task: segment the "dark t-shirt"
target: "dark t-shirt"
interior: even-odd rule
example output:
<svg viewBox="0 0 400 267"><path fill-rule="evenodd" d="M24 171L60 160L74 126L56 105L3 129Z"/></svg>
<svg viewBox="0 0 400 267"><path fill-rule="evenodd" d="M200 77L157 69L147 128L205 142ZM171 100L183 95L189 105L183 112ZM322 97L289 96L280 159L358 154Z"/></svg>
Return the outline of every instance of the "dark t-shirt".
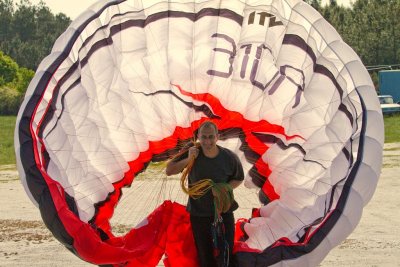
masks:
<svg viewBox="0 0 400 267"><path fill-rule="evenodd" d="M195 161L191 171L188 176L190 184L194 183L203 179L211 179L216 183L220 183L222 182L227 183L232 180L237 180L242 181L244 178L244 174L243 169L238 157L231 151L229 149L218 146L219 152L217 156L213 158L209 158L205 156L200 147L198 156ZM191 215L200 216L214 216L214 205L212 193L210 189L205 195L197 199L189 198L187 208ZM230 213L239 207L236 202L231 206L232 208L227 212ZM176 160L184 159L189 154L186 153Z"/></svg>

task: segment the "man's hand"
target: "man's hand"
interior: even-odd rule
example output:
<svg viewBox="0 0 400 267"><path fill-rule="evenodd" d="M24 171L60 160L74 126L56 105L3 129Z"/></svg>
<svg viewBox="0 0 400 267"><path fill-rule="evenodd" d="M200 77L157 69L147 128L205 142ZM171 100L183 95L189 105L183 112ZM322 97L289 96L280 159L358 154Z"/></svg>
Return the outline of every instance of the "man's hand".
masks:
<svg viewBox="0 0 400 267"><path fill-rule="evenodd" d="M190 159L194 157L194 158L198 158L197 157L199 153L199 149L194 146L193 146L189 148L188 153L188 158Z"/></svg>
<svg viewBox="0 0 400 267"><path fill-rule="evenodd" d="M183 171L183 170L188 164L192 158L197 158L197 157L199 153L199 149L194 146L193 146L189 148L188 153L188 157L183 159L179 161L175 161L171 160L167 163L166 170L166 175L168 176L172 175L177 174Z"/></svg>

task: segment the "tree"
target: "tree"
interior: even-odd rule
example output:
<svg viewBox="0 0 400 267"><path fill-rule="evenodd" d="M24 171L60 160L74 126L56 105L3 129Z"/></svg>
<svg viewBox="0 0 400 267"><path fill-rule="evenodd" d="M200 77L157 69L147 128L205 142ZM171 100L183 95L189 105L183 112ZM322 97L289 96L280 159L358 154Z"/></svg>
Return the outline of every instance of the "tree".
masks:
<svg viewBox="0 0 400 267"><path fill-rule="evenodd" d="M355 50L361 54L364 61L367 65L388 65L398 63L399 48L396 41L399 39L399 30L400 24L397 18L397 15L400 10L400 1L396 0L359 0L355 2L352 15L355 26L353 26L352 30L358 39L355 43Z"/></svg>
<svg viewBox="0 0 400 267"><path fill-rule="evenodd" d="M17 8L13 15L13 22L11 26L12 31L16 33L17 37L24 43L33 40L35 36L36 29L36 23L35 19L37 11L36 12L36 7L31 4L28 0L22 0L18 5L17 3Z"/></svg>
<svg viewBox="0 0 400 267"><path fill-rule="evenodd" d="M321 5L321 0L305 0L303 1L309 4L314 8L319 11L320 10L322 6Z"/></svg>
<svg viewBox="0 0 400 267"><path fill-rule="evenodd" d="M400 23L396 15L400 13L400 0L356 0L351 8L346 8L333 4L326 6L322 9L322 14L338 31L346 43L350 45L357 53L365 64L369 66L374 65L392 65L399 64L400 52L400 46L397 41L400 37ZM376 75L371 76L376 78Z"/></svg>
<svg viewBox="0 0 400 267"><path fill-rule="evenodd" d="M0 86L13 82L17 77L18 70L18 66L16 62L12 60L9 56L5 55L1 50L0 53Z"/></svg>
<svg viewBox="0 0 400 267"><path fill-rule="evenodd" d="M34 71L24 68L20 68L16 62L11 58L0 51L0 114L5 115L13 115L17 114L20 105L23 97L30 82L34 75Z"/></svg>
<svg viewBox="0 0 400 267"><path fill-rule="evenodd" d="M0 0L0 43L7 39L10 35L10 30L9 25L11 24L12 18L14 12L13 7L12 0Z"/></svg>
<svg viewBox="0 0 400 267"><path fill-rule="evenodd" d="M0 114L3 115L17 115L22 99L21 95L15 90L14 89L7 86L3 86L2 88L0 85Z"/></svg>
<svg viewBox="0 0 400 267"><path fill-rule="evenodd" d="M28 0L21 0L17 5L15 11L11 0L0 0L0 20L1 24L0 29L0 49L13 58L17 62L19 66L25 67L31 69L36 69L42 59L49 54L55 41L61 33L65 31L71 20L64 14L53 15L42 0L38 5L34 5Z"/></svg>
<svg viewBox="0 0 400 267"><path fill-rule="evenodd" d="M23 68L19 68L17 74L16 78L12 83L14 87L19 93L22 97L24 95L28 87L30 82L34 76L35 73L33 71L22 67Z"/></svg>

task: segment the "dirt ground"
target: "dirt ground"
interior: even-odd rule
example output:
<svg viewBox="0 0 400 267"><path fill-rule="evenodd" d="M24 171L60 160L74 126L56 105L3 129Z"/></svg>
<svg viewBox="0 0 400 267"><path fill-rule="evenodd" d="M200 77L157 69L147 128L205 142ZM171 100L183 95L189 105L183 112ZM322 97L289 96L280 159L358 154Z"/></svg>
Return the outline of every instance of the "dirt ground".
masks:
<svg viewBox="0 0 400 267"><path fill-rule="evenodd" d="M353 233L340 245L332 250L320 266L325 267L350 266L362 267L385 266L400 266L400 214L398 210L400 206L400 199L398 195L400 191L400 143L385 145L383 170L375 193L369 204L365 207L361 221ZM0 266L17 266L21 267L30 266L52 267L56 266L94 266L79 259L60 244L51 234L43 224L38 210L29 199L22 186L14 166L2 166L0 172ZM132 208L121 203L121 207L114 217L124 226L124 218L127 217L126 211ZM149 183L143 182L140 191L150 193L155 186ZM235 217L245 217L248 212L246 205L242 204L242 208ZM130 218L130 223L141 218ZM238 192L237 199L245 197ZM240 199L244 203L248 203L249 199ZM147 195L143 193L143 199L148 199Z"/></svg>

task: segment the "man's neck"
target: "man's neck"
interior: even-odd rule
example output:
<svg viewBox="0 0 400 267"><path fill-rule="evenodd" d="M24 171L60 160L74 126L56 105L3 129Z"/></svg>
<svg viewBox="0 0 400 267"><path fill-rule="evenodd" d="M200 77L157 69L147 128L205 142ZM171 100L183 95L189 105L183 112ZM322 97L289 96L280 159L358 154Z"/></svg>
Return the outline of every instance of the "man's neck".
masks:
<svg viewBox="0 0 400 267"><path fill-rule="evenodd" d="M211 150L207 151L204 151L203 149L203 153L206 157L210 158L213 158L217 156L219 152L219 150L218 146L215 146L215 148Z"/></svg>

